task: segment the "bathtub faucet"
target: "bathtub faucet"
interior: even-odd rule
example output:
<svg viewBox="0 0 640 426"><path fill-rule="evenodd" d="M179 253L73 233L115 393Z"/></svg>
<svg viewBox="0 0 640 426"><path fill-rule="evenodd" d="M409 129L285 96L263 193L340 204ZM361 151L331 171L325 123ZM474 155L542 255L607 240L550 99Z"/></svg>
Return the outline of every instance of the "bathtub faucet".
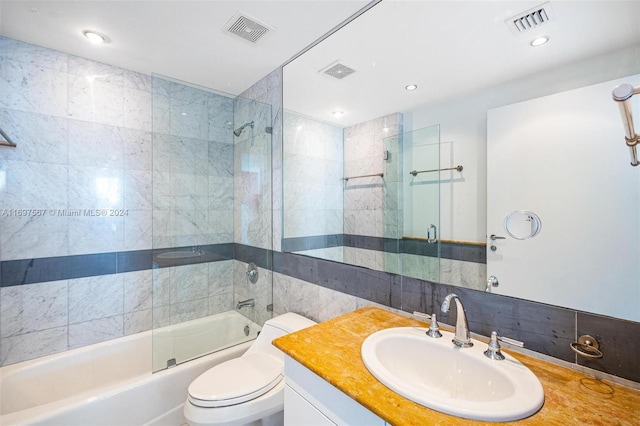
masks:
<svg viewBox="0 0 640 426"><path fill-rule="evenodd" d="M236 309L241 309L241 308L246 306L251 307L255 306L255 304L254 299L248 299L246 300L237 302Z"/></svg>

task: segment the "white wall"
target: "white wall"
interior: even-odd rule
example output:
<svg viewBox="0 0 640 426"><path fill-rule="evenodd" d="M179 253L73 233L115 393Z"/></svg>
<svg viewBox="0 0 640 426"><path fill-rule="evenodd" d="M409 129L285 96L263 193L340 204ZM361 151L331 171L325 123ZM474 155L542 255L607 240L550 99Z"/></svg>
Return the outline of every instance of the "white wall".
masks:
<svg viewBox="0 0 640 426"><path fill-rule="evenodd" d="M544 302L636 321L640 320L640 177L640 169L629 166L629 155L624 140L618 108L611 99L611 89L623 83L640 84L640 74L495 109L488 112L488 197L491 201L488 207L487 233L506 236L505 240L496 241L497 250L487 253L487 272L501 280L497 292L525 299ZM542 222L540 235L521 241L507 236L503 228L503 219L513 210L529 210L539 216ZM640 111L640 99L633 99L634 111ZM559 284L564 291L557 292Z"/></svg>
<svg viewBox="0 0 640 426"><path fill-rule="evenodd" d="M486 113L490 109L597 83L633 74L640 70L640 44L606 55L589 59L539 75L533 75L528 78L504 83L483 92L469 93L466 97L445 104L433 105L410 111L403 111L405 132L439 124L441 137L441 167L463 164L464 170L460 175L455 172L447 172L440 177L444 180L441 186L441 239L484 242L486 237ZM470 68L469 78L473 78L473 72Z"/></svg>

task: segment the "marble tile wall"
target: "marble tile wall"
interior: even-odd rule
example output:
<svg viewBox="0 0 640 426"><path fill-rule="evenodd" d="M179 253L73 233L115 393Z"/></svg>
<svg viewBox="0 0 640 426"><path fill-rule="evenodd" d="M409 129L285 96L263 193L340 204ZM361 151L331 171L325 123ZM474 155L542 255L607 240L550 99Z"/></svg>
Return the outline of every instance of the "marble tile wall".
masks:
<svg viewBox="0 0 640 426"><path fill-rule="evenodd" d="M236 224L234 238L235 242L262 248L272 248L273 204L272 146L274 138L281 137L281 122L275 123L276 118L280 113L280 109L273 111L272 102L282 102L280 97L270 89L274 76L270 75L234 99L234 130L247 123L254 123L254 127L248 127L238 136L234 137L234 220Z"/></svg>
<svg viewBox="0 0 640 426"><path fill-rule="evenodd" d="M269 306L273 304L273 295L272 290L273 274L272 269L258 266L258 279L256 283L251 283L247 278L246 274L248 263L235 259L233 265L234 281L234 292L232 295L236 302L252 299L254 299L254 307L242 307L239 311L244 315L259 324L264 324L264 322L272 317L272 313Z"/></svg>
<svg viewBox="0 0 640 426"><path fill-rule="evenodd" d="M366 306L378 306L387 309L392 309L387 306L381 305L366 299L355 296L318 285L291 276L278 273L274 273L273 298L274 316L288 312L296 312L317 322L321 322Z"/></svg>
<svg viewBox="0 0 640 426"><path fill-rule="evenodd" d="M2 342L0 349L0 365L6 365L51 354L150 329L152 324L152 270L141 271L33 284L21 286L4 287L0 289L0 338Z"/></svg>
<svg viewBox="0 0 640 426"><path fill-rule="evenodd" d="M344 173L345 177L383 173L385 178L373 177L351 179L344 184L344 233L361 236L400 238L399 210L401 205L399 198L400 192L398 187L401 180L399 173L402 169L399 163L401 149L398 136L402 133L402 115L397 113L348 127L344 129ZM385 261L389 261L389 272L397 272L398 261L392 255L368 250L345 248L345 262L380 270L386 270ZM384 158L385 151L389 151L388 158Z"/></svg>
<svg viewBox="0 0 640 426"><path fill-rule="evenodd" d="M163 268L153 269L153 294L152 298L153 310L153 328L161 327L212 315L233 309L234 287L233 277L234 265L233 260L222 261Z"/></svg>
<svg viewBox="0 0 640 426"><path fill-rule="evenodd" d="M391 155L389 160L384 160L384 151L391 145L384 140L402 132L402 118L400 114L392 114L387 116L352 126L344 129L344 173L346 177L381 173L385 173L384 178L374 177L351 179L345 184L344 194L344 233L349 234L381 237L385 237L385 215L397 216L397 204L398 190L394 188L398 183L397 165L391 166L397 155L398 149L395 150L396 156ZM396 209L385 213L385 205ZM396 204L391 206L392 200L396 199Z"/></svg>
<svg viewBox="0 0 640 426"><path fill-rule="evenodd" d="M289 112L285 112L283 123L286 142L284 149L284 219L284 237L289 238L343 233L343 193L344 189L343 172L343 131L340 127L308 118Z"/></svg>
<svg viewBox="0 0 640 426"><path fill-rule="evenodd" d="M174 81L155 75L152 80L153 89L153 248L192 246L233 242L233 209L234 153L232 127L233 121L233 99L202 88Z"/></svg>
<svg viewBox="0 0 640 426"><path fill-rule="evenodd" d="M4 130L20 143L18 149L3 149L0 153L0 172L5 176L2 191L2 209L40 209L45 213L40 216L19 216L11 213L1 216L0 260L142 249L151 247L151 148L150 77L5 38L0 38L0 115ZM87 209L125 210L127 215L98 217L72 214ZM98 232L102 238L93 237Z"/></svg>
<svg viewBox="0 0 640 426"><path fill-rule="evenodd" d="M157 76L149 76L0 36L0 123L18 144L18 149L0 149L0 262L83 255L114 257L158 248L233 243L233 99L226 95ZM109 274L59 280L47 279L42 269L35 283L0 287L0 365L5 365L225 310L233 306L233 262L223 262ZM12 209L38 210L42 213L17 214ZM95 212L107 210L107 216Z"/></svg>

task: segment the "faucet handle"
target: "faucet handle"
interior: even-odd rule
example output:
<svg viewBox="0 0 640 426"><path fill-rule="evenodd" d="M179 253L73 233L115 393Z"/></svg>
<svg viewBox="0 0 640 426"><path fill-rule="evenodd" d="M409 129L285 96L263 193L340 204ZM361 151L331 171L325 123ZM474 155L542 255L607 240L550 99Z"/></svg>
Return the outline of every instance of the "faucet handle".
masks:
<svg viewBox="0 0 640 426"><path fill-rule="evenodd" d="M443 336L439 330L439 325L437 321L436 314L429 315L427 314L416 311L414 310L413 315L421 319L426 320L430 320L430 325L429 330L425 333L429 336L435 338L439 338Z"/></svg>
<svg viewBox="0 0 640 426"><path fill-rule="evenodd" d="M442 334L439 330L439 325L437 321L436 315L434 312L431 317L430 325L429 329L426 333L429 337L436 338L441 338Z"/></svg>
<svg viewBox="0 0 640 426"><path fill-rule="evenodd" d="M500 349L501 347L498 341L498 337L497 333L493 330L487 349L484 353L485 356L491 359L498 360L504 360L505 356L501 353Z"/></svg>
<svg viewBox="0 0 640 426"><path fill-rule="evenodd" d="M496 338L501 341L508 344L522 348L524 347L524 342L523 342L513 339L507 337L499 336Z"/></svg>
<svg viewBox="0 0 640 426"><path fill-rule="evenodd" d="M416 311L413 311L413 315L423 320L431 320L431 316L425 313L420 312Z"/></svg>

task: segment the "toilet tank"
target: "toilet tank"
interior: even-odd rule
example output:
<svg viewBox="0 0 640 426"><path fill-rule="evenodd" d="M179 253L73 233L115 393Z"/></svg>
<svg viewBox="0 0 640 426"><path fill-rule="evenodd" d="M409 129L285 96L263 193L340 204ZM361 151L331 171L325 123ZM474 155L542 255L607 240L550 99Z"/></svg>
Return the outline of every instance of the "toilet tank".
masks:
<svg viewBox="0 0 640 426"><path fill-rule="evenodd" d="M260 333L251 347L243 356L251 354L259 351L266 352L280 359L284 360L284 354L270 343L275 339L285 335L317 324L316 322L297 314L291 312L273 318L266 321Z"/></svg>

